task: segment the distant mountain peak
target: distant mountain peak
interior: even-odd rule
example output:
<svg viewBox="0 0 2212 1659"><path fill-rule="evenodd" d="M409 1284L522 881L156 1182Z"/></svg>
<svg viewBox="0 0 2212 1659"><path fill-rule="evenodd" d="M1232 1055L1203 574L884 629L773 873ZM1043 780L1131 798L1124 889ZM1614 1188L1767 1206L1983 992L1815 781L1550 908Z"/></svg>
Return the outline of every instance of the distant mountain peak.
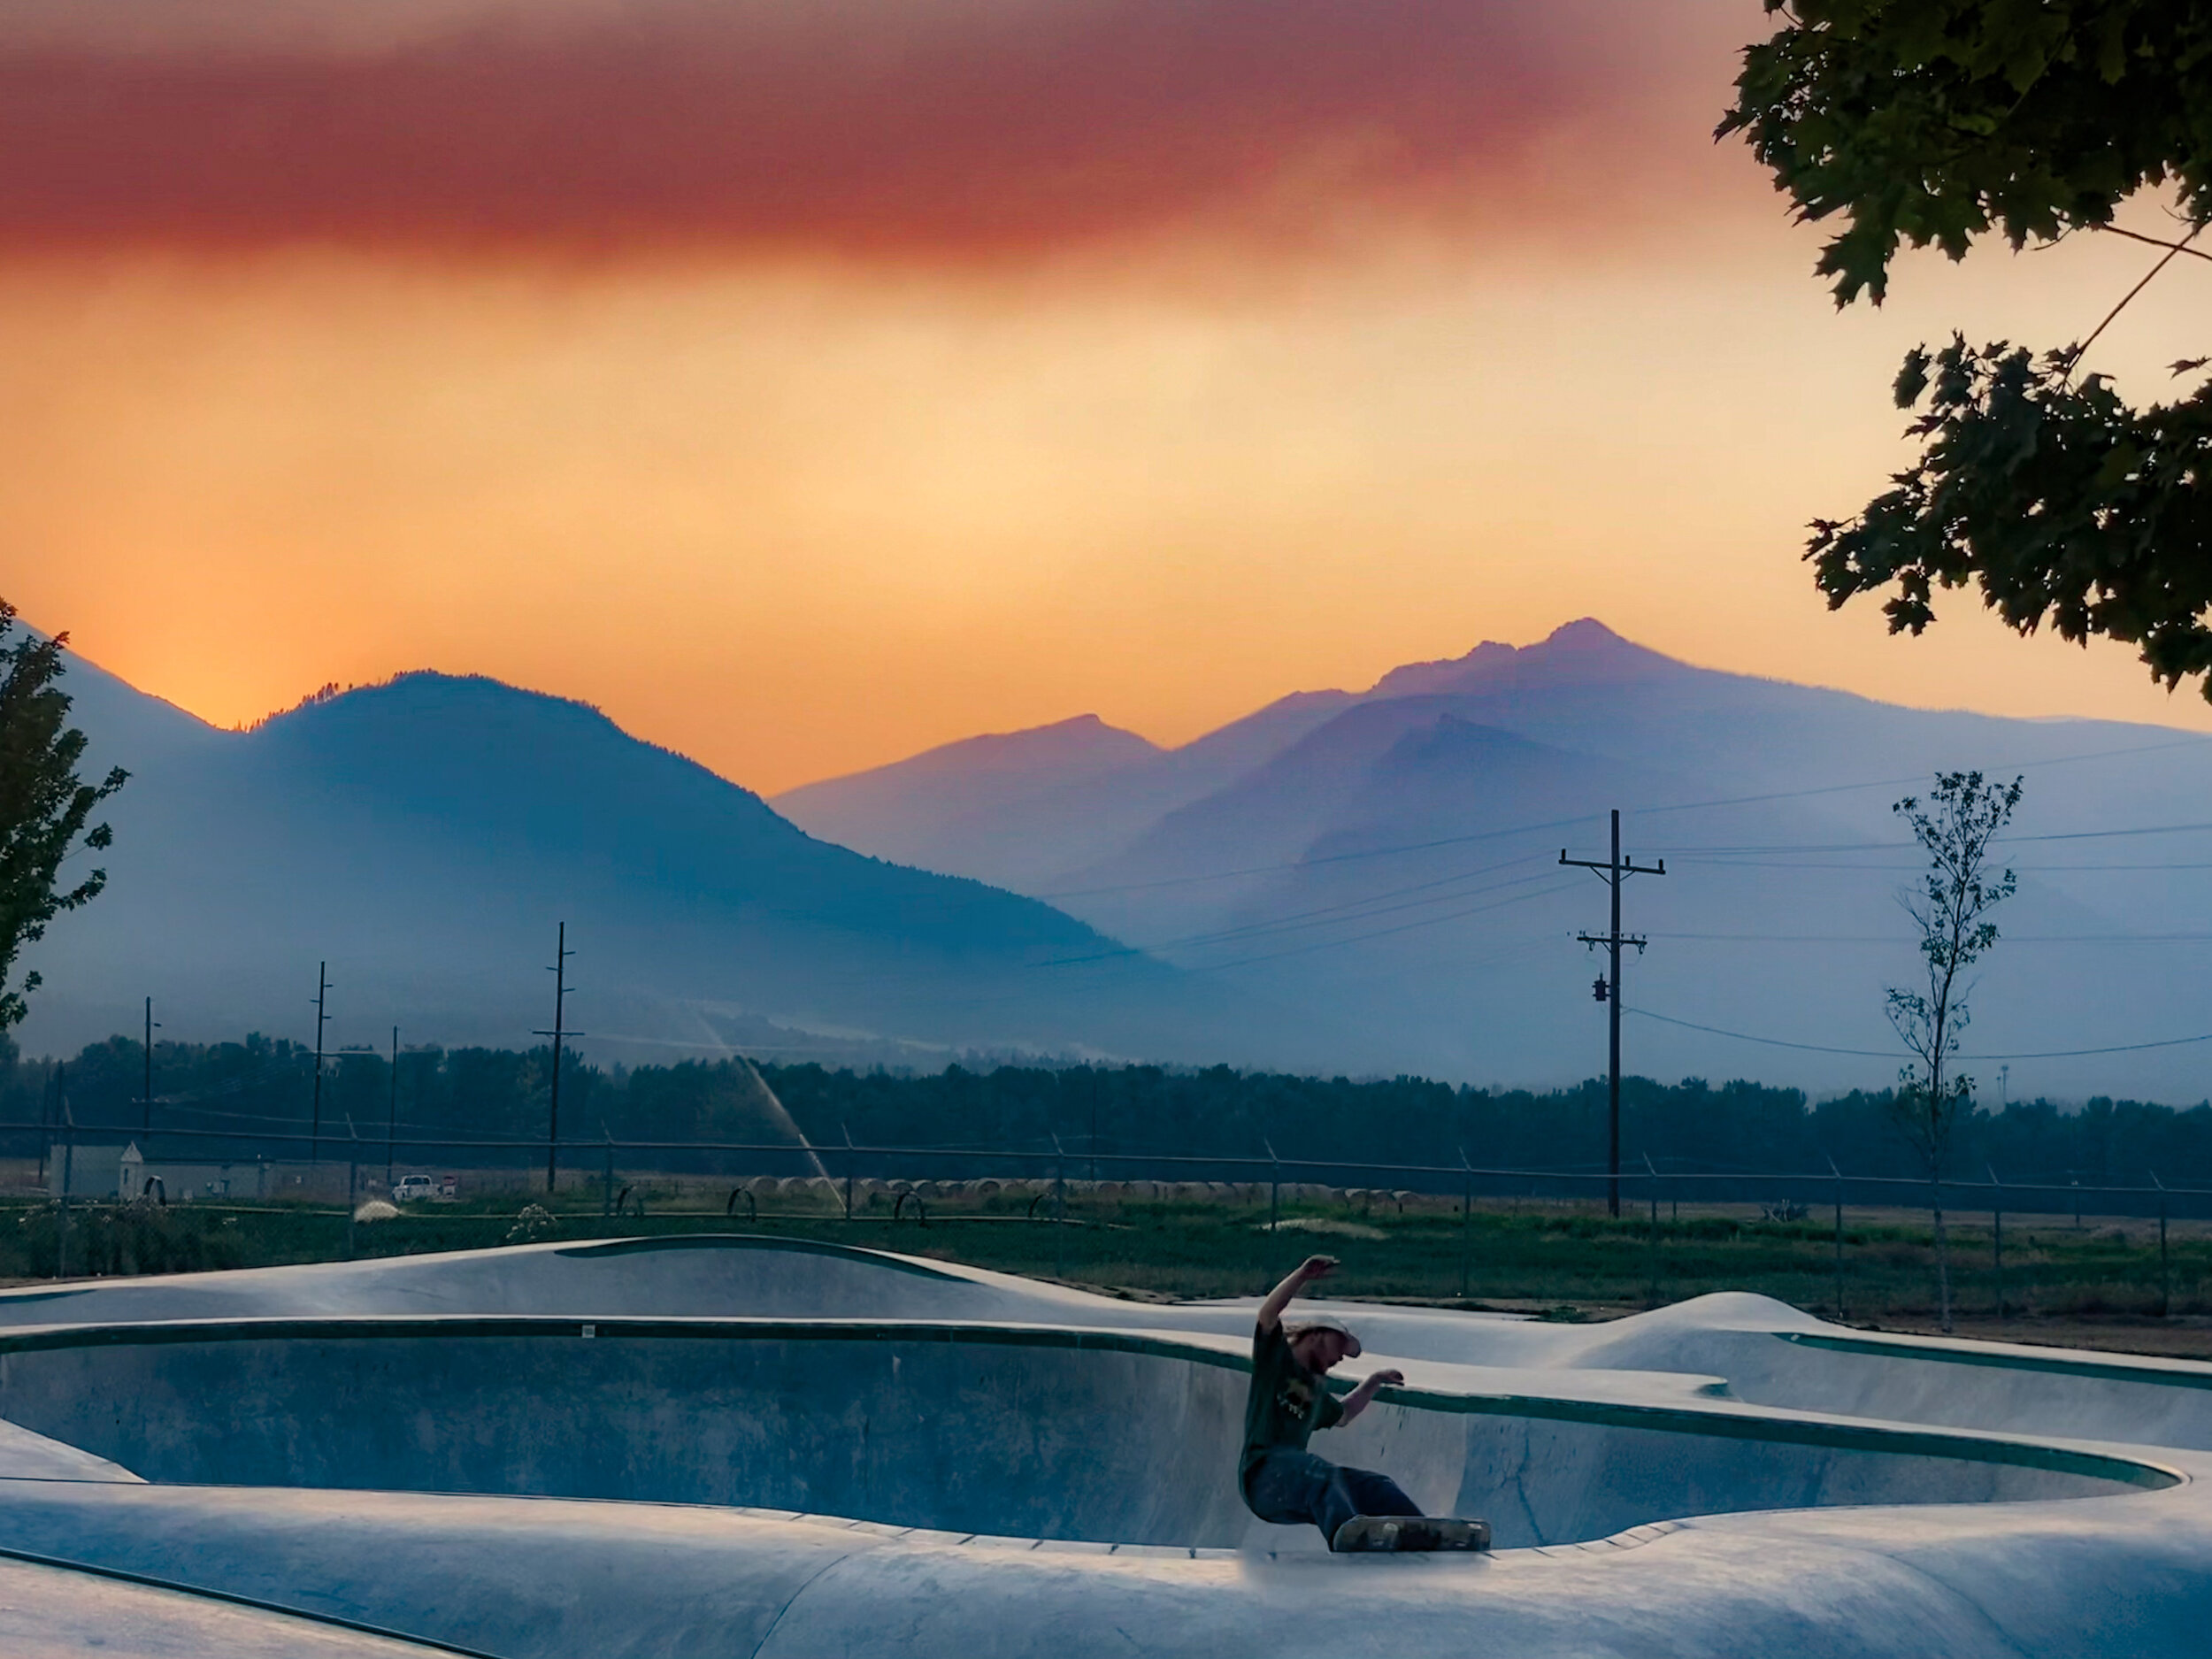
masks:
<svg viewBox="0 0 2212 1659"><path fill-rule="evenodd" d="M1085 713L1049 724L956 740L879 768L812 784L787 792L787 799L816 798L863 780L889 777L952 776L1040 772L1080 775L1156 756L1161 750L1142 735L1110 725L1094 713Z"/></svg>
<svg viewBox="0 0 2212 1659"><path fill-rule="evenodd" d="M1545 646L1577 649L1600 649L1607 647L1624 647L1634 649L1630 641L1595 618L1586 617L1564 624L1557 628L1542 642Z"/></svg>
<svg viewBox="0 0 2212 1659"><path fill-rule="evenodd" d="M242 729L265 737L291 739L336 730L394 733L416 722L434 729L475 728L532 741L558 733L614 736L669 755L676 752L626 733L602 709L588 701L518 686L486 674L454 674L430 668L400 672L377 681L319 689L288 708Z"/></svg>
<svg viewBox="0 0 2212 1659"><path fill-rule="evenodd" d="M295 703L232 728L248 733L294 722L324 710L357 714L366 709L426 702L445 704L495 705L544 705L606 719L603 710L587 701L518 686L482 673L456 674L435 669L423 668L396 672L380 680L342 685L331 681L301 697Z"/></svg>
<svg viewBox="0 0 2212 1659"><path fill-rule="evenodd" d="M1381 677L1365 695L1374 699L1468 692L1512 685L1554 684L1574 680L1613 680L1684 669L1685 664L1626 639L1594 618L1582 618L1563 625L1541 641L1522 648L1487 640L1460 657L1402 665Z"/></svg>
<svg viewBox="0 0 2212 1659"><path fill-rule="evenodd" d="M1103 741L1119 747L1141 746L1144 749L1156 749L1156 746L1138 733L1110 726L1094 712L1087 712L1005 735L1040 738L1051 735L1077 739L1088 741Z"/></svg>
<svg viewBox="0 0 2212 1659"><path fill-rule="evenodd" d="M1460 657L1404 664L1388 672L1374 683L1366 695L1374 697L1418 695L1455 688L1465 676L1509 661L1518 655L1517 648L1505 642L1486 640Z"/></svg>

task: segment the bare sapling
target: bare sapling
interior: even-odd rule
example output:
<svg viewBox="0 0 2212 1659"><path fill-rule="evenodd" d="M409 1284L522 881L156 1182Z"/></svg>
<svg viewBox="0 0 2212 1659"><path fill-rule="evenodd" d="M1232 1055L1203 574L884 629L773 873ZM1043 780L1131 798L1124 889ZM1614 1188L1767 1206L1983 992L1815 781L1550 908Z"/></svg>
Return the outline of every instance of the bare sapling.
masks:
<svg viewBox="0 0 2212 1659"><path fill-rule="evenodd" d="M1990 872L1991 845L2008 823L2022 795L2023 779L1999 785L1976 772L1939 773L1930 796L1899 800L1892 810L1905 820L1931 862L1918 889L1907 891L1901 901L1918 929L1925 989L1888 988L1886 1012L1910 1057L1901 1069L1891 1110L1898 1126L1920 1158L1929 1182L1941 1330L1947 1334L1955 1328L1941 1187L1944 1166L1960 1118L1971 1109L1975 1079L1956 1069L1960 1042L1970 1019L1966 974L1998 941L1999 932L1989 913L2016 889L2014 871Z"/></svg>

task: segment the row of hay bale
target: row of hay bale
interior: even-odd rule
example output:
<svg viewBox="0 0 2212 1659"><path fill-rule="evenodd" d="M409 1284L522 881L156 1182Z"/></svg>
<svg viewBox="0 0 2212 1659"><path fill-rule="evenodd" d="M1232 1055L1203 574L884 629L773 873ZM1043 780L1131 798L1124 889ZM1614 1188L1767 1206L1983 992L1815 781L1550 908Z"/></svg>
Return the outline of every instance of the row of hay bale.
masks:
<svg viewBox="0 0 2212 1659"><path fill-rule="evenodd" d="M757 1199L782 1196L818 1195L828 1198L841 1194L841 1185L822 1176L779 1178L772 1176L760 1176L737 1183L739 1189L750 1194Z"/></svg>
<svg viewBox="0 0 2212 1659"><path fill-rule="evenodd" d="M803 1198L843 1204L849 1187L855 1207L910 1194L929 1202L982 1202L996 1198L1025 1202L1054 1192L1056 1183L1045 1178L986 1178L954 1180L857 1179L849 1181L821 1176L784 1177L759 1176L738 1184L756 1199ZM1217 1181L1094 1180L1070 1179L1064 1189L1072 1198L1253 1205L1270 1202L1271 1187L1266 1182L1231 1183ZM1363 1211L1456 1207L1457 1197L1399 1189L1333 1187L1320 1184L1284 1182L1271 1191L1281 1203L1342 1205Z"/></svg>

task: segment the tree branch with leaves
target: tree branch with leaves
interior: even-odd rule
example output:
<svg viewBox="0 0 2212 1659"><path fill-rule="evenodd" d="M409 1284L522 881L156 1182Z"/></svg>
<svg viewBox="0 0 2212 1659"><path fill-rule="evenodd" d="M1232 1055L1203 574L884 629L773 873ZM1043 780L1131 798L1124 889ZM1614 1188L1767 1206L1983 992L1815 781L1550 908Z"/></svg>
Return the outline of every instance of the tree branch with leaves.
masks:
<svg viewBox="0 0 2212 1659"><path fill-rule="evenodd" d="M2212 698L2212 385L2139 409L2123 401L2103 376L2075 378L2086 349L2148 281L2188 254L2212 212L2212 5L2195 0L1764 0L1788 25L1746 51L1737 98L1716 135L1742 134L1804 221L1844 220L1816 264L1841 305L1885 298L1891 264L1903 247L1937 247L1958 260L1993 234L2017 249L2107 230L2162 247L2163 256L2078 344L2039 352L2006 342L1913 352L1894 388L1924 447L1920 461L1855 517L1815 520L1806 555L1832 609L1862 594L1887 591L1890 628L1918 634L1934 619L1934 590L1978 585L1984 603L2023 634L2047 625L2077 643L2100 634L2137 645L2154 676L2170 686L2197 675ZM2170 242L2114 227L2116 207L2145 189L2171 192L2180 224ZM2206 358L2175 363L2177 375L2197 375Z"/></svg>
<svg viewBox="0 0 2212 1659"><path fill-rule="evenodd" d="M1930 1181L1941 1328L1947 1333L1953 1326L1947 1234L1941 1200L1941 1175L1958 1120L1971 1106L1975 1080L1954 1067L1970 1015L1965 975L2000 939L1990 912L2016 890L2016 876L2010 868L1991 872L1991 846L2008 824L2023 794L2022 778L2005 785L1985 780L1979 772L1939 773L1928 799L1909 795L1893 805L1931 860L1920 887L1904 897L1905 907L1919 931L1924 988L1887 990L1886 1011L1910 1058L1901 1071L1891 1110L1899 1127L1921 1158Z"/></svg>
<svg viewBox="0 0 2212 1659"><path fill-rule="evenodd" d="M65 633L44 640L28 633L11 645L17 626L15 607L0 600L0 1034L22 1021L42 976L32 971L11 984L22 948L41 939L54 916L88 904L106 885L105 869L92 869L73 885L62 885L63 864L78 850L105 850L113 840L109 825L90 822L96 808L122 787L128 774L116 767L98 784L85 783L76 773L88 743L83 733L65 725L72 700L55 683L65 671Z"/></svg>

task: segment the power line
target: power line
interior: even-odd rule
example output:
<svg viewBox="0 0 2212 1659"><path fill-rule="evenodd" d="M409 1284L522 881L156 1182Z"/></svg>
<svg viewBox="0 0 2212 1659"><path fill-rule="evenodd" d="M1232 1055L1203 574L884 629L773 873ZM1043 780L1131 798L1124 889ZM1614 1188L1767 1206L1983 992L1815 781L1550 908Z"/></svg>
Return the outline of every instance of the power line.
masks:
<svg viewBox="0 0 2212 1659"><path fill-rule="evenodd" d="M1567 891L1575 882L1563 882L1485 904L1339 940L1323 941L1282 951L1184 970L1190 973L1213 972L1342 945L1348 945L1431 926Z"/></svg>
<svg viewBox="0 0 2212 1659"><path fill-rule="evenodd" d="M1800 1042L1767 1037L1700 1024L1640 1008L1624 1010L1647 1019L1759 1045L1804 1051L1899 1060L1909 1057L1898 1049L1872 1050ZM1962 1053L1953 1057L1970 1061L1994 1061L2090 1056L2122 1053L2139 1052L2212 1042L2212 1033L2181 1038L2059 1050Z"/></svg>
<svg viewBox="0 0 2212 1659"><path fill-rule="evenodd" d="M1993 844L2008 844L2092 840L2199 832L2212 830L2212 822L2195 822L2175 825L2120 828L2106 830L2008 836Z"/></svg>
<svg viewBox="0 0 2212 1659"><path fill-rule="evenodd" d="M1597 819L1598 814L1592 813L1452 837L1259 865L1127 883L1042 891L1028 896L1048 900L1152 890L1408 854L1444 847L1570 827ZM1639 817L1793 799L1801 799L1873 788L1903 787L1926 781L1927 773L1640 808ZM2150 744L2089 751L2017 763L2022 768L2051 766L2157 752L2182 747L2212 747L2212 737L2186 737ZM1910 843L1870 843L1869 848L1905 846Z"/></svg>
<svg viewBox="0 0 2212 1659"><path fill-rule="evenodd" d="M1249 876L1304 870L1537 833L1591 821L1596 814L1526 824L1486 832L1304 859L1133 883L1047 891L1030 895L1043 900L1148 890ZM1704 854L1701 862L1772 853L1814 852L1895 851L1909 849L1914 843L1896 841L1821 843L1772 843L1668 847L1665 855L1681 859ZM2212 831L2210 822L2005 837L2002 844L2072 841ZM1801 797L1865 787L1889 787L1918 780L1902 779L1639 810L1640 815ZM2212 864L2164 864L2139 866L2144 868L2198 868ZM2105 753L2131 754L2143 751L2130 749ZM1882 868L1876 865L1847 865L1841 868ZM2067 757L2085 760L2096 756Z"/></svg>
<svg viewBox="0 0 2212 1659"><path fill-rule="evenodd" d="M1302 927L1359 920L1428 903L1447 902L1470 895L1438 895L1405 904L1386 905L1380 902L1409 894L1447 887L1532 862L1537 855L1529 855L1332 906L1225 929L1076 957L1055 959L1040 966L1070 965L1119 956L1148 954L1238 940ZM1482 892L1522 884L1517 881L1496 884ZM1524 881L1542 879L1540 875L1520 879Z"/></svg>
<svg viewBox="0 0 2212 1659"><path fill-rule="evenodd" d="M1840 862L1675 855L1678 863L1718 869L1810 869L1847 872L1921 871L1927 869L1925 863ZM2116 872L2212 870L2212 861L2146 861L2135 862L2090 864L2027 864L2012 866L2021 874L2043 875L2075 872Z"/></svg>
<svg viewBox="0 0 2212 1659"><path fill-rule="evenodd" d="M1699 845L1666 845L1665 855L1681 859L1701 854L1710 862L1770 854L1894 851L1911 848L1915 843L1895 841L1863 841L1845 842L1809 842Z"/></svg>
<svg viewBox="0 0 2212 1659"><path fill-rule="evenodd" d="M1460 910L1408 924L1332 940L1325 940L1286 950L1239 958L1233 961L1181 969L1186 972L1217 972L1358 942L1448 922L1497 908L1494 904ZM1119 960L1149 959L1153 950L1170 949L1183 944L1202 943L1215 937L1228 938L1240 934L1259 934L1277 927L1277 921L1248 925L1246 928L1225 930L1219 935L1193 935L1187 940L1151 947L1133 947L1078 957L1054 958L1033 965L1039 968L1055 968ZM1671 933L1665 937L1686 940L1717 940L1732 938L1774 942L1899 943L1903 941L1885 936L1806 935L1734 935ZM2014 942L2055 943L2111 942L2190 942L2194 936L2184 934L2157 935L2114 934L2110 935L2032 935L2008 936ZM1356 911L1379 899L1417 891L1425 887L1448 885L1454 880L1472 879L1475 875L1509 867L1524 860L1511 860L1475 871L1371 896L1369 900L1349 902L1346 906L1326 908ZM2083 833L2076 838L2109 834L2127 835L2167 833L2196 826L2171 826ZM1309 925L1303 918L1321 912L1303 912L1292 918L1279 918L1283 927ZM1895 849L1908 843L1854 843L1847 846L1863 846L1869 849ZM1518 897L1537 898L1564 890L1564 887L1550 887ZM1368 915L1387 914L1393 909L1417 908L1414 905L1389 906L1366 911ZM1421 903L1449 902L1452 898L1465 895L1441 895ZM1348 915L1336 918L1341 920L1364 919L1363 915ZM1515 832L1496 832L1481 839L1492 839ZM1840 867L1876 869L1883 866L1856 865ZM1921 867L1916 864L1893 866L1910 870ZM1421 844L1426 846L1448 844L1440 841ZM2138 866L2123 865L2113 867L2124 870ZM1530 830L1540 829L1548 826L1534 826ZM1504 883L1498 886L1512 886L1519 883ZM2175 867L2199 867L2186 864Z"/></svg>
<svg viewBox="0 0 2212 1659"><path fill-rule="evenodd" d="M1909 936L1901 934L1848 935L1836 934L1689 932L1665 931L1651 935L1672 941L1906 945L1913 942ZM2212 941L2212 932L2154 933L2001 934L2001 938L2005 944L2159 943Z"/></svg>
<svg viewBox="0 0 2212 1659"><path fill-rule="evenodd" d="M1382 901L1444 887L1530 862L1534 854L1368 895L1357 900L1228 928L1071 957L1053 958L1037 966L1060 967L1206 946L1336 921L1355 920L1463 896L1446 895L1402 905L1385 905ZM1918 870L1921 864L1833 864L1800 862L1753 864L1721 858L1684 858L1674 853L1679 862L1696 863L1717 868L1816 868L1850 871ZM1682 939L1760 938L1807 942L1891 942L1873 936L1668 933L1666 937ZM2017 936L2019 942L2098 942L2127 939L2179 940L2195 935L2112 935ZM2047 866L2046 871L2212 868L2212 863L2200 864ZM1869 850L1901 847L1906 843L1864 843ZM2156 833L2129 830L2113 833Z"/></svg>
<svg viewBox="0 0 2212 1659"><path fill-rule="evenodd" d="M1900 787L1927 781L1925 772L1906 776L1639 809L1640 816L1810 797L1874 788ZM2176 748L2212 746L2212 737L2187 737L2147 745L2080 752L2070 755L2011 763L2012 766L2023 770L2162 751Z"/></svg>
<svg viewBox="0 0 2212 1659"><path fill-rule="evenodd" d="M1422 841L1218 872L1162 879L1150 881L1042 892L1029 896L1045 900L1138 891L1325 866L1406 854L1571 826L1594 820L1596 814L1585 815Z"/></svg>
<svg viewBox="0 0 2212 1659"><path fill-rule="evenodd" d="M1817 843L1778 843L1668 847L1667 854L1678 858L1690 855L1753 856L1774 853L1832 853L1863 851L1892 851L1910 849L1916 843L1900 841ZM2175 825L2132 826L2098 830L2007 836L1991 844L1998 846L2121 838L2212 831L2212 822L2193 822Z"/></svg>

